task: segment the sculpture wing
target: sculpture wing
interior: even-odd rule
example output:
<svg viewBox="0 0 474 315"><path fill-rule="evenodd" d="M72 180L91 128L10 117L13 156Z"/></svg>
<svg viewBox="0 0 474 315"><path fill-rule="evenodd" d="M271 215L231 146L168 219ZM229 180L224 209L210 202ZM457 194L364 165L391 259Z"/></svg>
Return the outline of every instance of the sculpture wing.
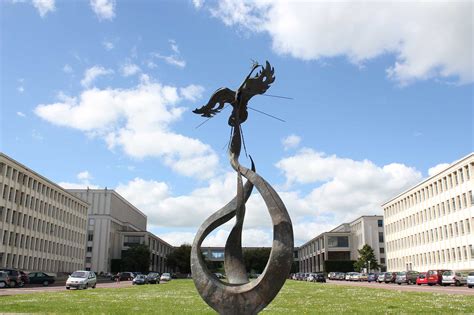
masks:
<svg viewBox="0 0 474 315"><path fill-rule="evenodd" d="M228 88L220 88L214 92L210 99L208 103L200 108L196 108L193 113L199 114L204 117L212 117L223 109L225 103L229 103L232 104L235 100L235 91Z"/></svg>
<svg viewBox="0 0 474 315"><path fill-rule="evenodd" d="M245 105L249 101L252 96L259 94L264 94L268 89L275 79L274 73L274 69L267 60L266 65L253 77L248 78L242 88L242 98L244 99Z"/></svg>

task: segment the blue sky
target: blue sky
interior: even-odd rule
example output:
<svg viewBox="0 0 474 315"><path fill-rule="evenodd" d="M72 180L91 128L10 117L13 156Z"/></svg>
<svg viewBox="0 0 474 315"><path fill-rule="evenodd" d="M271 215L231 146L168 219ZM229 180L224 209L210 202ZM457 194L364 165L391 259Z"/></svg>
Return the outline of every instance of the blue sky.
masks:
<svg viewBox="0 0 474 315"><path fill-rule="evenodd" d="M252 59L264 63L267 59L275 68L276 81L266 93L294 98L290 100L260 96L254 97L249 106L284 119L284 123L252 111L243 126L247 149L256 162L258 172L278 189L293 219L296 243L300 244L334 226L363 214L380 214L382 202L450 163L473 151L473 45L472 2L430 3L295 2L247 1L97 1L11 0L1 2L1 151L65 187L114 188L148 215L149 229L175 245L192 241L195 230L205 218L225 204L235 193L235 177L228 163L225 148L229 136L228 109L196 129L203 119L190 111L205 104L215 89L225 86L235 90L249 71ZM269 221L260 198L256 195L249 200L243 243L249 245L270 245ZM231 226L226 224L209 237L208 244L222 245ZM243 155L240 162L249 163Z"/></svg>

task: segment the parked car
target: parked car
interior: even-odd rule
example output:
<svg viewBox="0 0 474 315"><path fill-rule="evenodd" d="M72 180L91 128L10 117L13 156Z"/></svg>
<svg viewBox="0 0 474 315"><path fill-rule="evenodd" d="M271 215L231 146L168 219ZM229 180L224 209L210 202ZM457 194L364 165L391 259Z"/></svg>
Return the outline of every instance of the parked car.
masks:
<svg viewBox="0 0 474 315"><path fill-rule="evenodd" d="M449 271L445 271L442 275L442 284L443 286L447 286L453 284L456 286L460 286L466 284L467 282L467 274L462 272L450 270Z"/></svg>
<svg viewBox="0 0 474 315"><path fill-rule="evenodd" d="M425 272L423 273L419 273L418 278L417 276L416 283L417 285L428 284L427 279L427 273Z"/></svg>
<svg viewBox="0 0 474 315"><path fill-rule="evenodd" d="M171 279L171 274L169 273L163 273L160 278L160 281L170 281Z"/></svg>
<svg viewBox="0 0 474 315"><path fill-rule="evenodd" d="M112 276L111 279L112 281L116 281L119 276L119 281L130 281L134 279L136 275L134 273L130 272L122 272L120 273Z"/></svg>
<svg viewBox="0 0 474 315"><path fill-rule="evenodd" d="M368 275L365 273L360 273L359 276L359 281L368 281Z"/></svg>
<svg viewBox="0 0 474 315"><path fill-rule="evenodd" d="M315 282L326 283L326 280L323 273L317 273L313 275L313 280L311 281Z"/></svg>
<svg viewBox="0 0 474 315"><path fill-rule="evenodd" d="M18 286L19 287L23 287L25 283L28 283L28 277L23 271L15 269L1 269L0 271L5 271L8 275L10 280L9 285L10 287L14 287Z"/></svg>
<svg viewBox="0 0 474 315"><path fill-rule="evenodd" d="M384 282L387 283L395 283L396 278L397 274L397 272L387 272L386 274L385 272Z"/></svg>
<svg viewBox="0 0 474 315"><path fill-rule="evenodd" d="M408 285L417 283L416 282L416 280L419 274L419 272L415 271L405 271L403 272L398 272L396 278L395 282L399 285L403 284L401 283L405 283Z"/></svg>
<svg viewBox="0 0 474 315"><path fill-rule="evenodd" d="M159 273L154 272L150 272L147 276L148 283L152 284L156 284L159 283L160 276Z"/></svg>
<svg viewBox="0 0 474 315"><path fill-rule="evenodd" d="M470 288L474 287L474 272L469 272L467 279L467 284L468 288Z"/></svg>
<svg viewBox="0 0 474 315"><path fill-rule="evenodd" d="M328 279L332 280L336 280L337 276L338 273L336 272L329 272L328 275Z"/></svg>
<svg viewBox="0 0 474 315"><path fill-rule="evenodd" d="M349 280L352 281L360 281L360 273L355 272L354 271L351 275Z"/></svg>
<svg viewBox="0 0 474 315"><path fill-rule="evenodd" d="M91 271L86 271L80 270L72 273L68 278L66 282L66 289L70 289L72 287L78 289L86 289L90 287L94 288L96 287L97 279L95 273Z"/></svg>
<svg viewBox="0 0 474 315"><path fill-rule="evenodd" d="M384 282L385 280L385 276L386 272L382 272L384 273L380 273L377 279L377 282L380 283Z"/></svg>
<svg viewBox="0 0 474 315"><path fill-rule="evenodd" d="M147 276L146 276L142 274L138 274L132 281L133 286L134 285L147 284L148 282Z"/></svg>
<svg viewBox="0 0 474 315"><path fill-rule="evenodd" d="M214 273L215 276L219 279L223 279L224 277L224 275L220 273Z"/></svg>
<svg viewBox="0 0 474 315"><path fill-rule="evenodd" d="M337 280L344 280L346 275L347 274L343 272L339 272L338 274L337 272Z"/></svg>
<svg viewBox="0 0 474 315"><path fill-rule="evenodd" d="M367 281L370 283L371 282L377 282L377 281L379 274L377 273L369 273L367 277Z"/></svg>
<svg viewBox="0 0 474 315"><path fill-rule="evenodd" d="M47 286L55 282L55 277L51 275L49 275L43 272L30 272L28 275L30 284L42 284L43 286Z"/></svg>
<svg viewBox="0 0 474 315"><path fill-rule="evenodd" d="M355 273L356 272L349 272L345 274L345 280L347 281L351 281L353 276Z"/></svg>
<svg viewBox="0 0 474 315"><path fill-rule="evenodd" d="M8 273L4 271L0 271L0 288L4 288L10 286L10 281Z"/></svg>
<svg viewBox="0 0 474 315"><path fill-rule="evenodd" d="M447 270L429 270L427 273L427 284L431 286L436 284L441 285L442 283L442 275L445 271L449 271Z"/></svg>

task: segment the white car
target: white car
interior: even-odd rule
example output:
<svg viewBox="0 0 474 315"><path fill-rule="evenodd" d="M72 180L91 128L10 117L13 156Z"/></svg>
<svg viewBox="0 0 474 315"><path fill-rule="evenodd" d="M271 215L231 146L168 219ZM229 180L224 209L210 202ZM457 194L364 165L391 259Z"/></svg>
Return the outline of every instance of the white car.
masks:
<svg viewBox="0 0 474 315"><path fill-rule="evenodd" d="M467 285L469 288L473 288L474 286L474 272L469 272L467 279Z"/></svg>
<svg viewBox="0 0 474 315"><path fill-rule="evenodd" d="M97 283L97 279L95 273L91 271L84 271L80 270L72 273L69 277L66 282L66 289L70 289L72 287L78 289L86 289L90 287L95 288Z"/></svg>
<svg viewBox="0 0 474 315"><path fill-rule="evenodd" d="M163 273L160 278L160 281L169 281L171 280L171 276L170 273Z"/></svg>

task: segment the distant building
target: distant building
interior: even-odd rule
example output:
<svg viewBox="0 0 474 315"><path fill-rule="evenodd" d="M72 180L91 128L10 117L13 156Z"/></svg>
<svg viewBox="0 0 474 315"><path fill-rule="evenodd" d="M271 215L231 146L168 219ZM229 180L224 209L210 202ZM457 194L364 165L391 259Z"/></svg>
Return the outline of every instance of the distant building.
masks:
<svg viewBox="0 0 474 315"><path fill-rule="evenodd" d="M387 246L387 255L388 269L392 271L409 270L426 271L430 269L474 270L474 264L474 205L473 185L474 157L474 152L467 156L453 163L445 170L428 178L411 188L388 201L382 205L385 216L385 230Z"/></svg>
<svg viewBox="0 0 474 315"><path fill-rule="evenodd" d="M351 222L342 224L330 231L321 234L299 247L298 251L299 265L300 272L327 272L325 265L325 261L348 262L357 260L359 256L358 250L367 244L373 248L378 263L382 266L381 270L385 270L385 251L383 225L383 216L373 215L375 216L362 216Z"/></svg>
<svg viewBox="0 0 474 315"><path fill-rule="evenodd" d="M129 231L120 232L122 243L121 241L122 246L121 251L127 250L132 246L136 245L141 244L148 246L150 253L150 266L149 271L153 271L162 273L165 272L172 272L171 268L166 266L166 256L174 250L174 247L169 244L161 239L150 232L144 231L133 232Z"/></svg>
<svg viewBox="0 0 474 315"><path fill-rule="evenodd" d="M103 189L70 189L69 192L86 201L90 204L88 211L87 240L86 246L85 269L94 271L98 273L103 272L112 272L112 259L121 259L122 251L126 249L133 244L145 244L150 247L151 255L150 260L151 270L157 271L166 270L165 263L165 257L172 250L172 246L151 233L146 231L147 223L147 219L146 215L113 190Z"/></svg>
<svg viewBox="0 0 474 315"><path fill-rule="evenodd" d="M27 271L40 270L48 272L71 272L78 269L82 269L84 265L88 203L84 201L37 173L4 154L0 152L0 268L19 268Z"/></svg>

